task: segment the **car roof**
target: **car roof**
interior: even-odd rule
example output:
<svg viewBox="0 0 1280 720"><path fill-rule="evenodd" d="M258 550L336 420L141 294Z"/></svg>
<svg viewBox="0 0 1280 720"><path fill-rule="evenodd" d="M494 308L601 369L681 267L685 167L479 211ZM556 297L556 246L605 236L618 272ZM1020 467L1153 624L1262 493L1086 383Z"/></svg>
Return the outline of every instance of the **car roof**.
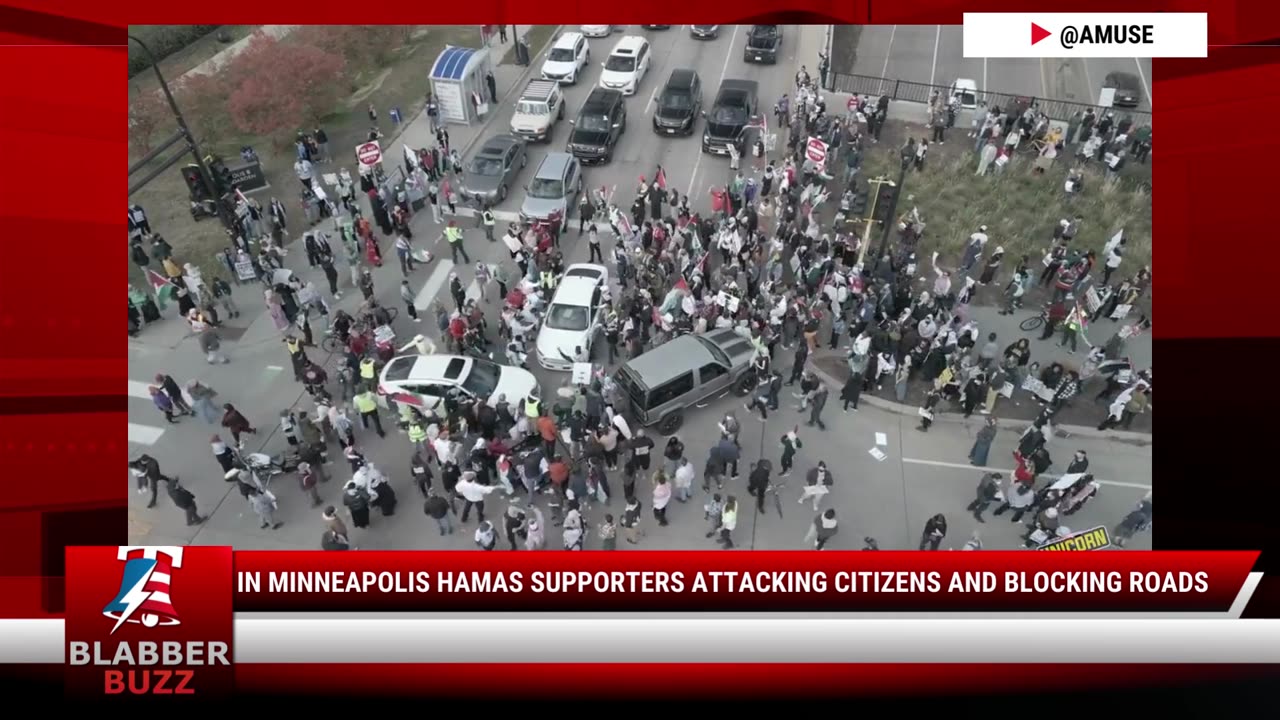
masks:
<svg viewBox="0 0 1280 720"><path fill-rule="evenodd" d="M572 265L568 268L558 284L552 303L585 306L590 306L593 292L607 274L607 270L599 265L583 263Z"/></svg>
<svg viewBox="0 0 1280 720"><path fill-rule="evenodd" d="M697 72L693 69L679 68L672 71L667 83L667 87L682 88L687 88L691 87L695 78L697 78Z"/></svg>
<svg viewBox="0 0 1280 720"><path fill-rule="evenodd" d="M472 362L471 358L455 355L437 354L435 355L408 355L394 358L384 371L384 379L391 381L418 382L440 382L457 383L466 376Z"/></svg>
<svg viewBox="0 0 1280 720"><path fill-rule="evenodd" d="M749 80L727 79L721 82L720 91L721 95L727 92L746 92L755 95L758 90L758 82Z"/></svg>
<svg viewBox="0 0 1280 720"><path fill-rule="evenodd" d="M501 134L490 137L486 140L476 154L478 156L501 156L505 154L509 148L522 142L519 138L508 134Z"/></svg>
<svg viewBox="0 0 1280 720"><path fill-rule="evenodd" d="M545 101L550 99L553 94L559 89L558 82L538 79L529 82L522 94L521 99L525 99Z"/></svg>
<svg viewBox="0 0 1280 720"><path fill-rule="evenodd" d="M637 53L641 47L647 42L644 38L639 36L629 35L620 39L615 46L611 54L622 55L633 55Z"/></svg>
<svg viewBox="0 0 1280 720"><path fill-rule="evenodd" d="M954 81L954 86L956 89L976 91L977 87L975 80L965 78L961 78Z"/></svg>
<svg viewBox="0 0 1280 720"><path fill-rule="evenodd" d="M545 155L535 174L535 178L549 178L560 179L563 175L565 168L573 158L571 154L562 152L550 152Z"/></svg>
<svg viewBox="0 0 1280 720"><path fill-rule="evenodd" d="M583 37L582 33L574 31L569 31L561 34L553 46L553 48L563 48L572 49L575 44Z"/></svg>
<svg viewBox="0 0 1280 720"><path fill-rule="evenodd" d="M1103 84L1111 84L1120 85L1129 88L1138 86L1138 79L1136 75L1125 72L1110 72L1106 76Z"/></svg>
<svg viewBox="0 0 1280 720"><path fill-rule="evenodd" d="M621 92L613 89L597 87L593 89L584 102L582 107L582 111L592 108L603 110L611 107L621 101L623 97Z"/></svg>
<svg viewBox="0 0 1280 720"><path fill-rule="evenodd" d="M627 361L625 365L644 385L651 389L689 371L698 369L716 359L701 341L692 335L683 335Z"/></svg>
<svg viewBox="0 0 1280 720"><path fill-rule="evenodd" d="M760 33L769 32L773 32L777 30L778 25L753 25L750 32L753 34Z"/></svg>

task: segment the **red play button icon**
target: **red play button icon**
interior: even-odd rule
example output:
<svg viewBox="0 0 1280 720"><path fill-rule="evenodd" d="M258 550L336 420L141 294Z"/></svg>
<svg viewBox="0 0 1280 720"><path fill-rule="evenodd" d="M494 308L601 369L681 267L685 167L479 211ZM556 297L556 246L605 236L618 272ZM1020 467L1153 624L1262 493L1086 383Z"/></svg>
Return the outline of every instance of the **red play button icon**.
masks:
<svg viewBox="0 0 1280 720"><path fill-rule="evenodd" d="M1031 25L1031 44L1034 45L1051 35L1051 32L1032 22Z"/></svg>

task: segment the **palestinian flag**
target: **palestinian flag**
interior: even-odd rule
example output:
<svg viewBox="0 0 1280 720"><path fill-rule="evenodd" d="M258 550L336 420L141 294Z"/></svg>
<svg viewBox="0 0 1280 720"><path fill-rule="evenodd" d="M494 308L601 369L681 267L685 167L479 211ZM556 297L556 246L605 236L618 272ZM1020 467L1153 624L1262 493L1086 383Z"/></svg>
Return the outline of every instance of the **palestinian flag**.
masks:
<svg viewBox="0 0 1280 720"><path fill-rule="evenodd" d="M661 189L665 191L667 187L666 175L664 169L658 165L654 183Z"/></svg>
<svg viewBox="0 0 1280 720"><path fill-rule="evenodd" d="M172 299L175 289L168 279L153 270L147 269L146 274L149 282L155 295L158 309L163 310Z"/></svg>

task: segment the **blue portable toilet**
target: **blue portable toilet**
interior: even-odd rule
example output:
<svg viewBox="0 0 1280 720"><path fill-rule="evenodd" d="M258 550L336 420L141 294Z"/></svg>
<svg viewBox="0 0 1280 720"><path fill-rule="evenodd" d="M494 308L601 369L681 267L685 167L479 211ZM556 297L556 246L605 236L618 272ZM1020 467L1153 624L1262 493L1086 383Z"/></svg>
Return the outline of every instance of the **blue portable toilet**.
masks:
<svg viewBox="0 0 1280 720"><path fill-rule="evenodd" d="M470 124L480 119L476 111L474 97L487 101L486 74L492 71L492 62L488 50L448 46L443 50L434 63L430 75L431 88L439 110L440 121L461 124Z"/></svg>

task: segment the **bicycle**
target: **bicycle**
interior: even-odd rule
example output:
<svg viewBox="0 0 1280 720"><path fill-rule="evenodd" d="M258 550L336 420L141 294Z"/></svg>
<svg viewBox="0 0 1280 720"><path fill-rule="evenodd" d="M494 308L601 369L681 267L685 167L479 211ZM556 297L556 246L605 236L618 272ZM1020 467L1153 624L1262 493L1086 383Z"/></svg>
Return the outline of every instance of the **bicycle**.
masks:
<svg viewBox="0 0 1280 720"><path fill-rule="evenodd" d="M1023 320L1019 325L1022 330L1027 332L1031 332L1036 330L1043 326L1047 321L1048 317L1048 308L1042 308L1039 314Z"/></svg>

